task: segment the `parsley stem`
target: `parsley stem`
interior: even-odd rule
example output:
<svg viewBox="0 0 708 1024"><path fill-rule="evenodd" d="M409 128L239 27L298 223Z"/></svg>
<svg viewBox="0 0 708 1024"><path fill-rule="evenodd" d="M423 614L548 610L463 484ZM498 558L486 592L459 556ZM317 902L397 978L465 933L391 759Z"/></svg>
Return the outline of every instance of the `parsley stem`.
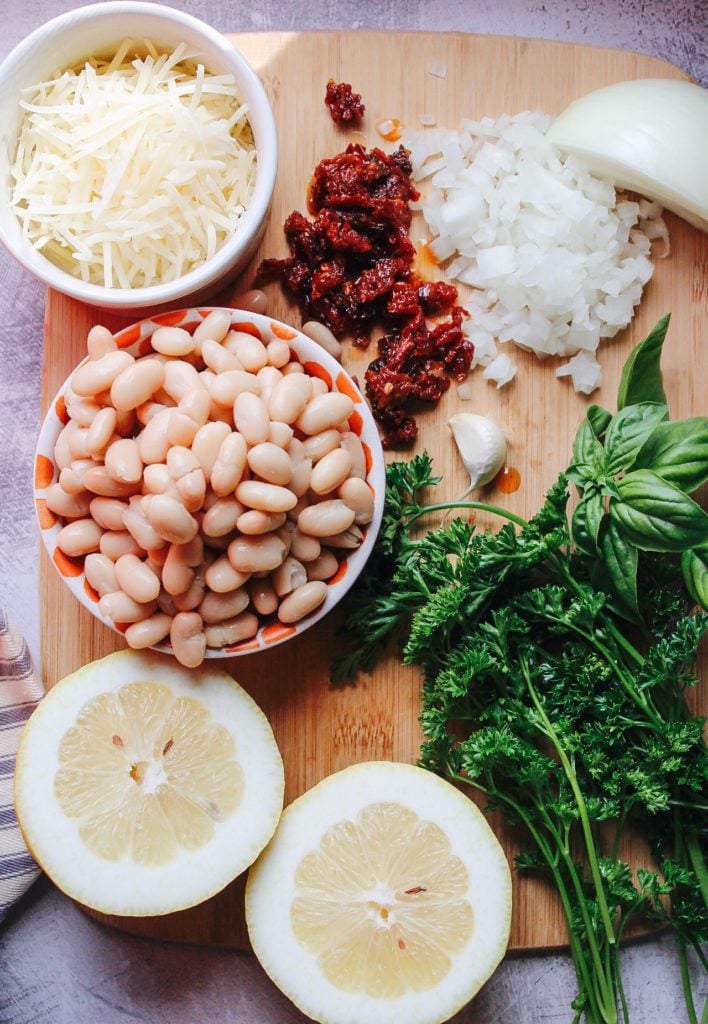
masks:
<svg viewBox="0 0 708 1024"><path fill-rule="evenodd" d="M680 972L683 991L689 1023L690 1024L698 1024L698 1020L694 1003L688 966L686 947L685 941L681 938L677 941Z"/></svg>
<svg viewBox="0 0 708 1024"><path fill-rule="evenodd" d="M499 516L508 520L523 528L528 526L528 521L503 508L482 502L465 502L459 501L425 505L408 518L406 525L407 530L412 523L422 516L433 512L450 510L456 508L462 508L485 511L491 514Z"/></svg>
<svg viewBox="0 0 708 1024"><path fill-rule="evenodd" d="M694 871L697 877L706 906L708 906L708 872L702 852L695 833L691 831L687 835L685 843L689 858Z"/></svg>

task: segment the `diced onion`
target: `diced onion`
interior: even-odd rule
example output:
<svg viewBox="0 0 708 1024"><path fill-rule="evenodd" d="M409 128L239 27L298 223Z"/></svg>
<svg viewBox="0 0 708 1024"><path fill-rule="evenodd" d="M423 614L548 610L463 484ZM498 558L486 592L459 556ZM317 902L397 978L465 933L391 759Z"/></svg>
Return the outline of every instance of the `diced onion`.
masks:
<svg viewBox="0 0 708 1024"><path fill-rule="evenodd" d="M12 207L21 223L24 236L51 261L85 281L108 287L134 288L175 280L215 253L233 233L250 200L255 182L256 152L246 106L241 103L233 75L212 75L190 61L185 43L170 54L159 54L146 42L147 55L135 57L131 44L126 40L111 61L92 61L23 91L21 106L25 111L13 167Z"/></svg>

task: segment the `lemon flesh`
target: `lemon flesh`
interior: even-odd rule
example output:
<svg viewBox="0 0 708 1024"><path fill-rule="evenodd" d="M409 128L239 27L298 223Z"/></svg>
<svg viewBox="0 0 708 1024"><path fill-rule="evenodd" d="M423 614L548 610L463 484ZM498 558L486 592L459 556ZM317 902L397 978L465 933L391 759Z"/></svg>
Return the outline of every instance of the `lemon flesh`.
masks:
<svg viewBox="0 0 708 1024"><path fill-rule="evenodd" d="M370 762L332 775L285 810L274 838L249 873L246 900L247 923L254 951L277 985L311 1018L331 1024L381 1024L440 1024L468 1002L498 964L508 943L511 903L509 870L503 852L479 809L452 786L420 768L388 762Z"/></svg>
<svg viewBox="0 0 708 1024"><path fill-rule="evenodd" d="M190 673L162 654L126 651L89 665L52 688L28 723L18 753L15 788L18 819L35 858L60 888L81 902L107 913L138 916L167 913L199 902L218 891L250 865L271 836L283 805L283 766L270 726L255 702L225 673L208 669Z"/></svg>

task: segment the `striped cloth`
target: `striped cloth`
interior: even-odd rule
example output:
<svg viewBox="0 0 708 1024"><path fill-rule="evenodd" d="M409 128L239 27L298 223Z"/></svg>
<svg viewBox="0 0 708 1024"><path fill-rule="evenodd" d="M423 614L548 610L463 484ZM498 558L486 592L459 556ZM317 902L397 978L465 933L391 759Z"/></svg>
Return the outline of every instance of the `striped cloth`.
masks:
<svg viewBox="0 0 708 1024"><path fill-rule="evenodd" d="M0 608L0 921L4 917L10 907L27 889L38 876L39 869L26 848L15 815L13 803L13 779L16 753L23 726L44 692L43 684L33 670L32 661L26 643L20 635L12 631L2 610Z"/></svg>

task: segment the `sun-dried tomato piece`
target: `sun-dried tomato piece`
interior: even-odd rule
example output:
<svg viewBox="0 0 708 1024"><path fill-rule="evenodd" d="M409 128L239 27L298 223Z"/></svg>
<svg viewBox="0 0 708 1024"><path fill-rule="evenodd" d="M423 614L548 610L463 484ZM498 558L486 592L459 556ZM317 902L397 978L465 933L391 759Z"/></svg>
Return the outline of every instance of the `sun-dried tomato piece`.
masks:
<svg viewBox="0 0 708 1024"><path fill-rule="evenodd" d="M329 109L334 122L338 124L355 124L364 116L365 110L361 95L353 93L351 83L337 83L332 79L328 79L324 103Z"/></svg>

